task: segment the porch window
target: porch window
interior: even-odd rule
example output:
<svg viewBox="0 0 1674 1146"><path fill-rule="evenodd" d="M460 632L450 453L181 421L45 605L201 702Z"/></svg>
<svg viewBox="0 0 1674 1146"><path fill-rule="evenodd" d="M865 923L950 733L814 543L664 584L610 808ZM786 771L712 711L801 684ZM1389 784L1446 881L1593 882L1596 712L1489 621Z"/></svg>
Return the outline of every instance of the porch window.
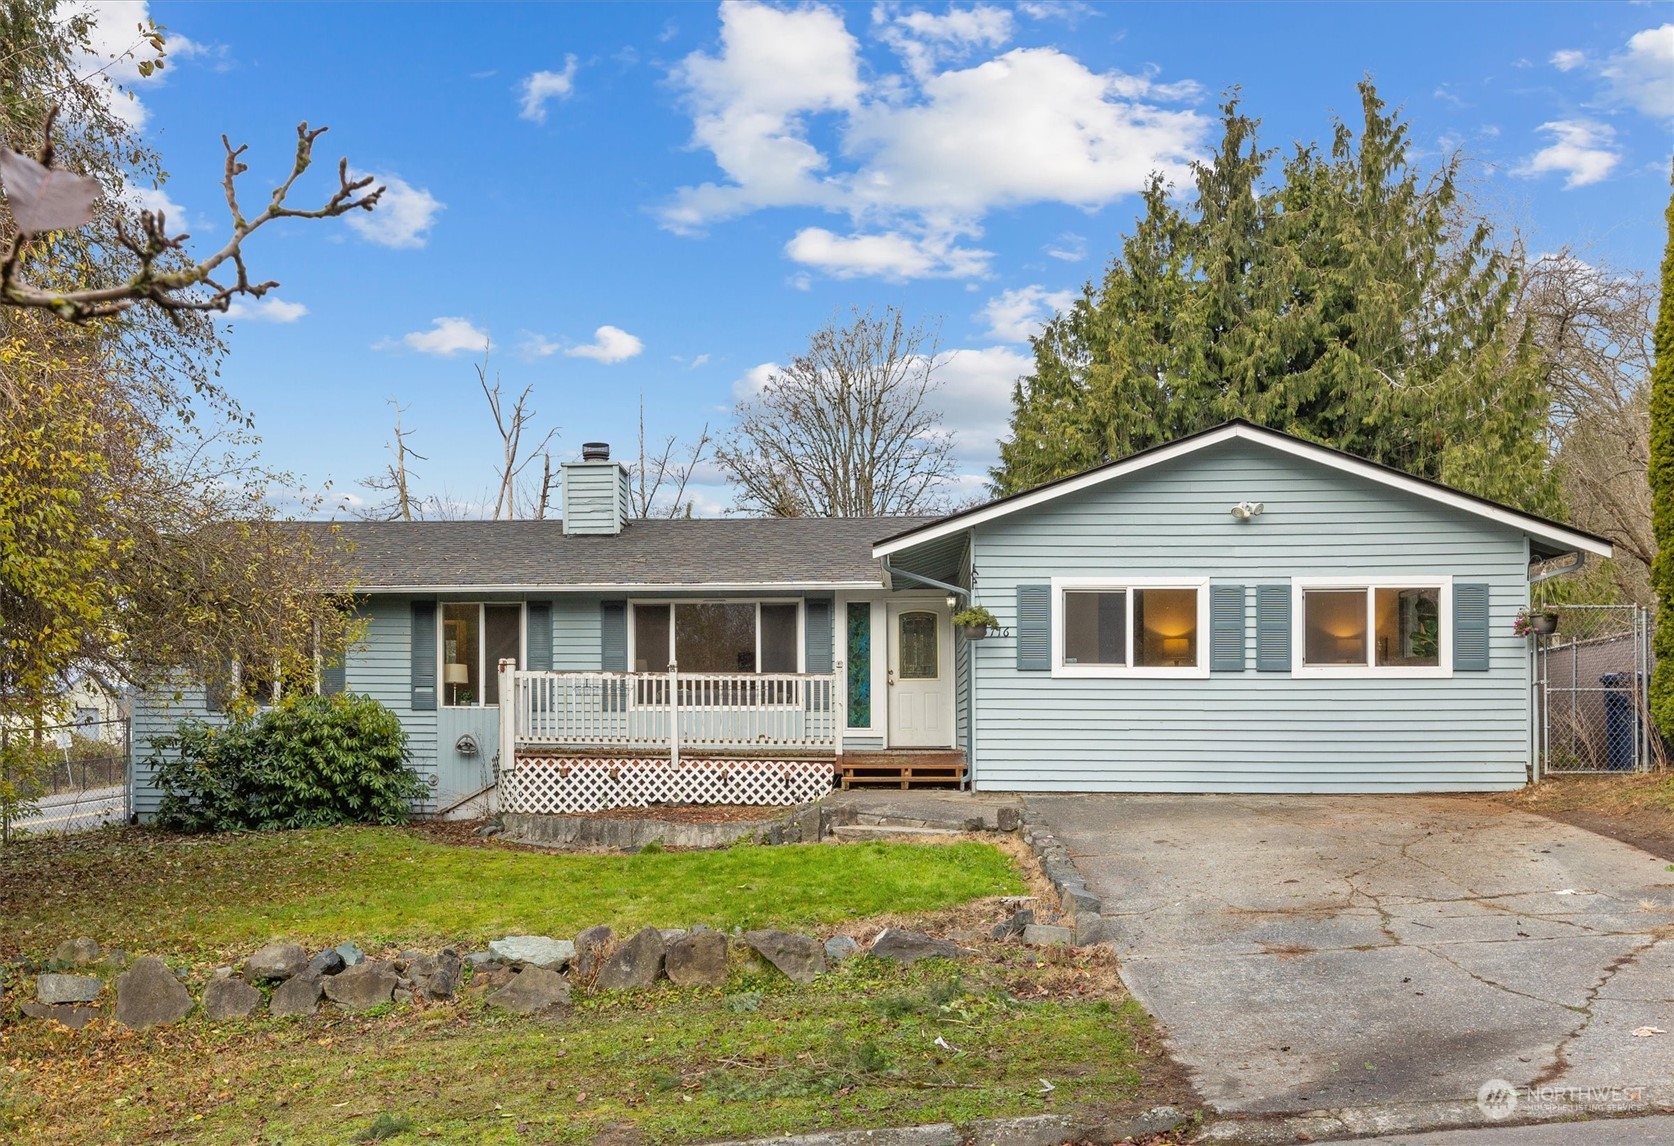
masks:
<svg viewBox="0 0 1674 1146"><path fill-rule="evenodd" d="M1054 673L1069 676L1138 676L1207 673L1201 634L1207 625L1207 583L1100 583L1085 578L1055 580Z"/></svg>
<svg viewBox="0 0 1674 1146"><path fill-rule="evenodd" d="M635 672L666 673L672 661L684 673L797 673L800 665L799 606L796 602L705 602L637 603L633 603L633 665Z"/></svg>
<svg viewBox="0 0 1674 1146"><path fill-rule="evenodd" d="M498 662L508 658L521 664L522 654L523 612L521 604L443 603L442 610L441 675L443 705L451 707L493 706L498 704Z"/></svg>
<svg viewBox="0 0 1674 1146"><path fill-rule="evenodd" d="M1379 583L1354 585L1307 583L1297 586L1301 607L1296 610L1304 668L1325 673L1435 675L1450 671L1445 625L1451 586L1444 582Z"/></svg>

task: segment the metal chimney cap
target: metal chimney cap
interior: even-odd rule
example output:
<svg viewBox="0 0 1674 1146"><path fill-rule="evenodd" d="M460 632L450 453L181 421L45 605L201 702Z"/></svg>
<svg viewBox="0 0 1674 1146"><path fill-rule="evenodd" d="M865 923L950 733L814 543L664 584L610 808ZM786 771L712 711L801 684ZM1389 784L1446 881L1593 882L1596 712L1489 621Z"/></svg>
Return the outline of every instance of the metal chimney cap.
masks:
<svg viewBox="0 0 1674 1146"><path fill-rule="evenodd" d="M610 457L610 445L606 442L587 442L582 444L582 459L586 461L608 461Z"/></svg>

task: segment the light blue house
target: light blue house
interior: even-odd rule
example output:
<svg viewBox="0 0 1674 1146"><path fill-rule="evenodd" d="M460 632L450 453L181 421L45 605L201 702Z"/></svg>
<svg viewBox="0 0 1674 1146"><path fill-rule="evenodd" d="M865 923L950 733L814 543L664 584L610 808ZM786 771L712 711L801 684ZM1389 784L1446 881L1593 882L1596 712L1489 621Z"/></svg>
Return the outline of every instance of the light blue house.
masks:
<svg viewBox="0 0 1674 1146"><path fill-rule="evenodd" d="M491 791L509 808L548 812L661 801L789 802L826 788L835 762L852 770L880 760L932 770L956 760L975 789L1001 791L1335 792L1496 790L1521 786L1531 762L1529 646L1511 624L1528 601L1531 565L1569 554L1609 556L1608 541L1281 434L1238 421L1011 498L943 518L630 520L625 470L599 451L563 468L563 521L345 523L368 633L342 666L322 671L320 688L370 694L400 714L435 813ZM178 702L142 696L135 705L134 809L143 818L155 808L145 743L183 716L205 713L202 692ZM968 601L988 607L1002 627L979 641L954 634L950 617Z"/></svg>

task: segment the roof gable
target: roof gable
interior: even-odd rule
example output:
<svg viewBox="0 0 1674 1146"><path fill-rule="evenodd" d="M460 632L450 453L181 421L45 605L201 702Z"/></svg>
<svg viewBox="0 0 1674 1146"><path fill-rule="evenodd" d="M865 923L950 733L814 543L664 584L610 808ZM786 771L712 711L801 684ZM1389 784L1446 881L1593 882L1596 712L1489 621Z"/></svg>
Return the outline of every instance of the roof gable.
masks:
<svg viewBox="0 0 1674 1146"><path fill-rule="evenodd" d="M1047 484L910 529L874 544L873 554L881 559L1094 487L1099 486L1230 441L1245 441L1338 470L1525 533L1547 557L1577 551L1609 558L1613 545L1606 539L1327 447L1241 420L1236 420Z"/></svg>

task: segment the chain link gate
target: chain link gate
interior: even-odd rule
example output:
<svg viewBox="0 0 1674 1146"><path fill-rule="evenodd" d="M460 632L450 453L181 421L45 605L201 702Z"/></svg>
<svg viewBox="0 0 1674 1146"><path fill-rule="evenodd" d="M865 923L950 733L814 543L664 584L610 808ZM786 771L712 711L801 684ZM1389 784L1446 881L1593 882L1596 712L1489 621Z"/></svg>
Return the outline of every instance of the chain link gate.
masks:
<svg viewBox="0 0 1674 1146"><path fill-rule="evenodd" d="M1566 774L1627 774L1650 769L1658 749L1648 717L1648 684L1651 666L1649 613L1639 605L1562 605L1545 607L1559 616L1555 632L1534 636L1533 693L1538 776Z"/></svg>

